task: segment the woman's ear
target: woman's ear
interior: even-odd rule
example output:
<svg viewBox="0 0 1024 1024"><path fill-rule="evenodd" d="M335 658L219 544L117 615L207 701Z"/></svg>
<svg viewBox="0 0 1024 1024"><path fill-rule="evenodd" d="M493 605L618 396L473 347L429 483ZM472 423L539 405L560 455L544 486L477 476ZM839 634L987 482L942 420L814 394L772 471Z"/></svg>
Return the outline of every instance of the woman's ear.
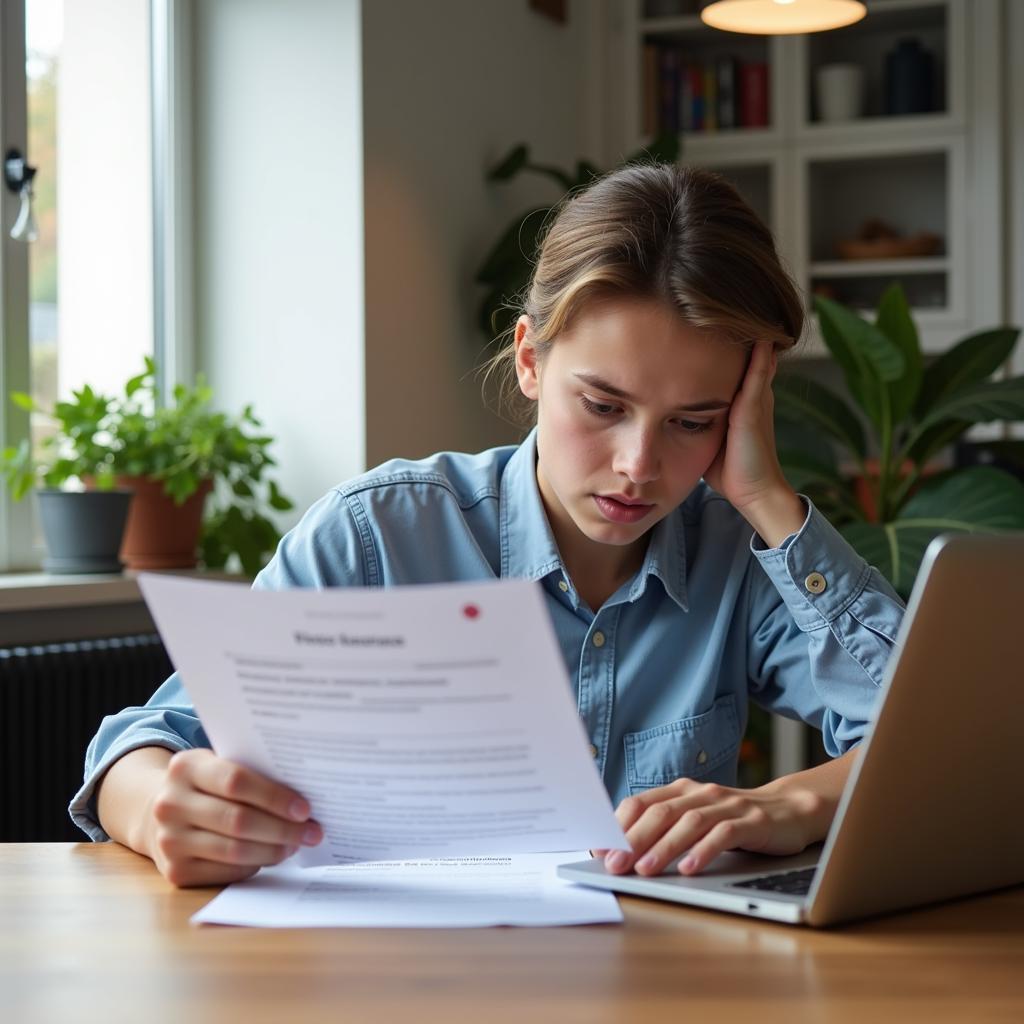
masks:
<svg viewBox="0 0 1024 1024"><path fill-rule="evenodd" d="M529 399L536 400L539 396L539 361L536 347L529 335L530 323L529 317L524 314L519 317L515 330L514 341L516 374L521 392Z"/></svg>

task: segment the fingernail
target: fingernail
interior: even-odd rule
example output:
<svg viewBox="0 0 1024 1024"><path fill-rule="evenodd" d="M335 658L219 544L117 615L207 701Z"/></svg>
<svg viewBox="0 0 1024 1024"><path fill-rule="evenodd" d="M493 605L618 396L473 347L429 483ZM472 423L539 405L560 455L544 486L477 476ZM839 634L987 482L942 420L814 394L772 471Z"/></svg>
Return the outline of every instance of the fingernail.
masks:
<svg viewBox="0 0 1024 1024"><path fill-rule="evenodd" d="M298 851L299 847L294 845L289 845L286 849L286 859L294 855Z"/></svg>
<svg viewBox="0 0 1024 1024"><path fill-rule="evenodd" d="M315 825L311 825L304 831L302 840L303 844L311 846L315 845L320 841L321 835L319 828Z"/></svg>
<svg viewBox="0 0 1024 1024"><path fill-rule="evenodd" d="M611 852L606 859L605 864L606 868L611 871L617 871L624 870L628 865L630 860L630 856L626 851L617 850Z"/></svg>
<svg viewBox="0 0 1024 1024"><path fill-rule="evenodd" d="M291 803L289 809L289 813L292 819L296 821L304 821L309 815L309 810L304 801L296 800Z"/></svg>
<svg viewBox="0 0 1024 1024"><path fill-rule="evenodd" d="M635 868L636 870L641 871L652 869L657 863L657 857L650 853L645 855L636 863Z"/></svg>
<svg viewBox="0 0 1024 1024"><path fill-rule="evenodd" d="M685 858L680 864L680 871L688 873L696 869L697 862L695 857L690 856Z"/></svg>

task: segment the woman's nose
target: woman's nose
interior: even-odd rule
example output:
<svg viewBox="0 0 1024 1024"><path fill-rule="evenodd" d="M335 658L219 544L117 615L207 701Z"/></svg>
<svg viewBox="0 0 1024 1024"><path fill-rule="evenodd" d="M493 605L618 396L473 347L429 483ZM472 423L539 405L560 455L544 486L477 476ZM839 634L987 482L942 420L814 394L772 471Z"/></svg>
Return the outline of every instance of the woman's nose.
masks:
<svg viewBox="0 0 1024 1024"><path fill-rule="evenodd" d="M629 478L633 483L642 484L656 480L660 474L660 457L655 439L646 433L630 437L618 451L613 469Z"/></svg>

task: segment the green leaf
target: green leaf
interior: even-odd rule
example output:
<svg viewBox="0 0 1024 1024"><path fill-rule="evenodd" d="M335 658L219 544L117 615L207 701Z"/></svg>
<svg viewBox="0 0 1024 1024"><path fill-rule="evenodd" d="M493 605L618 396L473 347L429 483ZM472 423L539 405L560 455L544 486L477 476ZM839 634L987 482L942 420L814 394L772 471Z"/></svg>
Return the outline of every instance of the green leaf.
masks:
<svg viewBox="0 0 1024 1024"><path fill-rule="evenodd" d="M591 183L594 179L601 176L602 172L593 164L584 160L577 161L576 172L576 187L585 187Z"/></svg>
<svg viewBox="0 0 1024 1024"><path fill-rule="evenodd" d="M28 394L15 391L10 394L11 401L18 407L25 411L30 412L36 411L39 408L32 397Z"/></svg>
<svg viewBox="0 0 1024 1024"><path fill-rule="evenodd" d="M924 372L921 389L914 409L915 417L920 420L929 414L937 402L969 386L980 383L990 377L1005 363L1013 351L1020 333L1018 328L998 328L977 333L967 337L934 360Z"/></svg>
<svg viewBox="0 0 1024 1024"><path fill-rule="evenodd" d="M910 593L925 550L932 539L942 533L1014 530L1024 529L1024 485L1008 473L989 467L970 467L937 477L925 483L907 503L897 519L881 525L855 523L842 527L840 531L868 562L876 566L889 580L898 592L905 597Z"/></svg>
<svg viewBox="0 0 1024 1024"><path fill-rule="evenodd" d="M834 463L830 464L819 460L814 456L804 452L779 448L778 455L780 465L791 487L798 491L805 491L809 485L817 484L843 487L844 483Z"/></svg>
<svg viewBox="0 0 1024 1024"><path fill-rule="evenodd" d="M148 372L133 377L128 380L125 386L125 394L130 398L138 391L145 386L150 374Z"/></svg>
<svg viewBox="0 0 1024 1024"><path fill-rule="evenodd" d="M875 325L902 353L906 366L901 377L888 383L893 421L898 423L905 419L914 405L922 384L923 370L923 360L917 331L903 289L897 282L887 288L880 301Z"/></svg>
<svg viewBox="0 0 1024 1024"><path fill-rule="evenodd" d="M906 362L902 352L881 330L841 304L817 295L815 301L822 338L842 369L850 392L875 426L880 427L883 420L883 406L889 395L883 385L900 379L905 371Z"/></svg>
<svg viewBox="0 0 1024 1024"><path fill-rule="evenodd" d="M270 494L269 503L274 510L285 511L291 510L294 506L292 501L280 491L276 482L270 480L269 484Z"/></svg>
<svg viewBox="0 0 1024 1024"><path fill-rule="evenodd" d="M676 163L679 159L681 146L679 134L672 132L666 132L657 136L651 143L632 154L624 163L628 164Z"/></svg>
<svg viewBox="0 0 1024 1024"><path fill-rule="evenodd" d="M476 281L484 285L507 281L510 272L517 274L525 285L537 248L537 241L543 227L545 218L550 212L551 207L536 207L517 218L504 233L485 259L476 276Z"/></svg>
<svg viewBox="0 0 1024 1024"><path fill-rule="evenodd" d="M914 434L914 441L907 447L905 457L920 465L924 465L940 451L965 433L971 425L970 421L958 420L942 420Z"/></svg>
<svg viewBox="0 0 1024 1024"><path fill-rule="evenodd" d="M525 144L520 144L513 147L499 163L487 173L486 180L491 181L501 181L510 179L520 172L525 166L529 159L529 150Z"/></svg>
<svg viewBox="0 0 1024 1024"><path fill-rule="evenodd" d="M786 374L776 378L773 384L776 408L779 414L809 428L818 428L845 445L861 462L866 454L866 443L862 425L843 399L827 388L807 378Z"/></svg>
<svg viewBox="0 0 1024 1024"><path fill-rule="evenodd" d="M935 403L919 425L920 431L942 420L962 420L973 424L998 420L1024 420L1024 376L1001 381L978 384L963 390L951 392Z"/></svg>

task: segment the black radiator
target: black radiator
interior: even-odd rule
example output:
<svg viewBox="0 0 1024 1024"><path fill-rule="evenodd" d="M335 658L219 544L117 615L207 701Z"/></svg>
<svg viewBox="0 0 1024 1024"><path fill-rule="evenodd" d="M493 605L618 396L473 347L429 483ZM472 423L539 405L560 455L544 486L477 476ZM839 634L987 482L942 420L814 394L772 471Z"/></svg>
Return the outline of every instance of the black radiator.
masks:
<svg viewBox="0 0 1024 1024"><path fill-rule="evenodd" d="M51 841L81 841L87 838L68 818L66 806L81 784L85 752L103 717L128 706L143 705L173 669L156 634L0 649L0 842Z"/></svg>

